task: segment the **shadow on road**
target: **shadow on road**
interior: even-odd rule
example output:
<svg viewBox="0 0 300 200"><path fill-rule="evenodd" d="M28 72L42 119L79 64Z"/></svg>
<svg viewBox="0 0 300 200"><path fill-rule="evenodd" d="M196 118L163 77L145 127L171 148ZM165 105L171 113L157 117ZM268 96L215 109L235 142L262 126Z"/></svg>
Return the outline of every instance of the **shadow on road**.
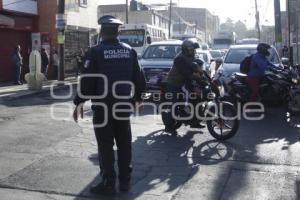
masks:
<svg viewBox="0 0 300 200"><path fill-rule="evenodd" d="M143 137L138 137L133 143L134 154L133 163L134 173L133 171L132 189L130 193L126 194L119 193L114 199L135 199L143 195L167 195L171 196L177 193L177 191L195 175L199 172L198 163L194 162L192 157L188 155L192 152L196 153L199 153L203 157L209 157L213 155L217 155L218 148L215 146L214 150L204 150L206 146L210 146L210 142L206 142L202 145L198 147L194 146L195 142L194 137L197 134L202 134L198 131L188 132L177 137L172 137L166 134L162 130L158 130ZM100 182L100 178L98 175L82 192L80 196L97 197L92 195L88 191L92 183ZM221 159L215 159L210 162L208 161L199 164L216 164L225 160L231 156L224 154ZM89 157L93 164L98 165L97 155L94 154ZM231 154L233 150L229 149L226 151ZM230 146L225 145L226 148L230 148ZM76 198L74 199L78 200L81 198Z"/></svg>

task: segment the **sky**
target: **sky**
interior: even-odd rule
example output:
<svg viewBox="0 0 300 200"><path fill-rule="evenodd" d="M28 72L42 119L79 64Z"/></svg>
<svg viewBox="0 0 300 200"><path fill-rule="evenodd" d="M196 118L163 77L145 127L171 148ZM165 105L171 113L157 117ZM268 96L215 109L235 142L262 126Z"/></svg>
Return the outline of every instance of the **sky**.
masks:
<svg viewBox="0 0 300 200"><path fill-rule="evenodd" d="M255 25L255 0L173 0L173 2L177 3L181 6L186 7L193 7L206 8L214 14L218 15L220 17L221 23L226 21L227 18L230 18L236 21L240 20L246 24L248 28L253 28ZM260 21L261 25L274 25L274 0L257 0L258 4L258 8L260 12ZM147 4L156 3L167 3L171 0L141 0L139 1ZM101 0L102 4L112 4L125 3L125 0ZM281 10L285 10L285 0L281 0Z"/></svg>

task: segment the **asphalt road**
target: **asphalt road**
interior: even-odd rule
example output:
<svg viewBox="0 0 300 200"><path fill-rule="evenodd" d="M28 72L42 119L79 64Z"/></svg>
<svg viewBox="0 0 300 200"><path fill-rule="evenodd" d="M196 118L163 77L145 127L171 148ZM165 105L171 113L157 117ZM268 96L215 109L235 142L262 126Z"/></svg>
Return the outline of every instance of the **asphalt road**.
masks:
<svg viewBox="0 0 300 200"><path fill-rule="evenodd" d="M134 169L132 185L132 191L128 194L118 194L114 199L181 199L256 199L300 199L300 130L286 122L286 114L282 108L267 108L265 120L257 121L242 121L237 135L229 141L222 143L215 141L209 134L206 129L201 130L182 127L179 131L180 135L175 138L164 133L161 119L146 108L143 114L132 119L133 141L133 161ZM90 119L91 115L88 104L85 109L86 116L79 124L75 124L71 118L72 104L70 99L55 100L49 94L45 93L34 96L7 101L0 101L0 199L21 200L26 199L107 199L107 197L99 197L91 195L88 191L90 184L99 181L98 173L97 150ZM59 90L56 95L66 94L67 90Z"/></svg>

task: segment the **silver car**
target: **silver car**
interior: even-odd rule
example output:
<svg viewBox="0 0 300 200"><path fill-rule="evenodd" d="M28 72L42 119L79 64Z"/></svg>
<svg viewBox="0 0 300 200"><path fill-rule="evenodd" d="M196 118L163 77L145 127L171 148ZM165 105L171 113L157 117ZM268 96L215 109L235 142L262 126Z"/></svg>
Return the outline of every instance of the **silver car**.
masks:
<svg viewBox="0 0 300 200"><path fill-rule="evenodd" d="M158 84L159 80L156 80L160 78L165 78L172 67L173 66L173 62L175 58L181 51L181 49L182 41L178 40L166 40L168 41L154 42L145 50L145 51L142 57L139 62L141 66L145 73L148 93L149 92L154 92L160 90L160 85Z"/></svg>
<svg viewBox="0 0 300 200"><path fill-rule="evenodd" d="M246 57L256 53L257 51L257 45L233 45L235 46L231 46L225 57L223 64L217 71L215 75L215 79L217 79L223 83L225 84L229 81L232 74L236 72L240 72L240 64L244 59ZM272 63L277 66L282 66L282 64L277 51L273 46L269 51L270 51L270 56L268 56L268 60Z"/></svg>

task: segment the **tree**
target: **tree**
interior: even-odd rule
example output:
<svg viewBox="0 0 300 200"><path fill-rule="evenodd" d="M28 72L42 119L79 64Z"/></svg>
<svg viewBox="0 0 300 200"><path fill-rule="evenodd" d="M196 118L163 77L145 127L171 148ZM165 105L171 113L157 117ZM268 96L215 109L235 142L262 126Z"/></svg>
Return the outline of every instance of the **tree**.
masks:
<svg viewBox="0 0 300 200"><path fill-rule="evenodd" d="M227 18L226 22L221 24L220 26L220 30L223 31L233 31L234 29L234 24L232 19L228 18Z"/></svg>
<svg viewBox="0 0 300 200"><path fill-rule="evenodd" d="M220 31L226 31L235 32L237 36L237 39L250 38L255 38L258 36L255 34L255 30L251 30L247 29L247 27L245 23L239 20L240 21L234 22L232 19L228 18L227 18L226 22L221 24L220 27Z"/></svg>
<svg viewBox="0 0 300 200"><path fill-rule="evenodd" d="M246 36L246 34L248 30L246 26L243 22L239 20L240 21L237 21L234 25L234 30L236 33L239 39L245 38Z"/></svg>

